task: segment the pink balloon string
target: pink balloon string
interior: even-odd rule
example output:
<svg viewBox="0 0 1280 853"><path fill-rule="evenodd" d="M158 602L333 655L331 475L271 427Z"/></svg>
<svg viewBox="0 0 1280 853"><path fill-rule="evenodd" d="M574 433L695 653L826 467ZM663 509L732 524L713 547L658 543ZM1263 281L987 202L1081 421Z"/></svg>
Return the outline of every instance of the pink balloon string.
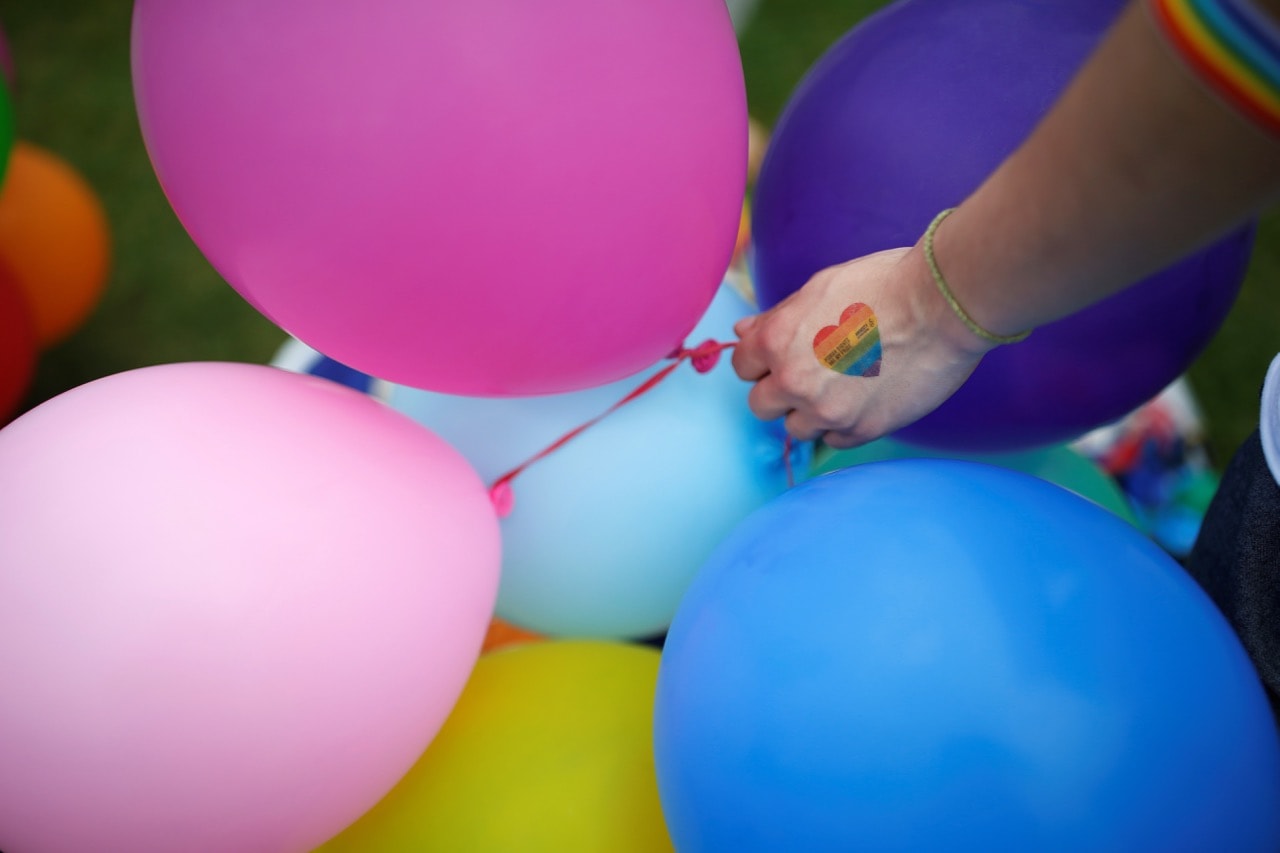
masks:
<svg viewBox="0 0 1280 853"><path fill-rule="evenodd" d="M514 506L514 496L511 486L512 481L530 466L552 454L589 429L629 403L643 396L658 386L685 361L689 361L698 373L707 373L716 366L722 353L736 346L736 342L719 342L709 339L691 349L682 346L667 357L672 361L599 415L563 435L547 447L499 477L490 488L490 498L499 517L508 517ZM789 438L785 454L787 468L788 482L792 482L789 453Z"/></svg>

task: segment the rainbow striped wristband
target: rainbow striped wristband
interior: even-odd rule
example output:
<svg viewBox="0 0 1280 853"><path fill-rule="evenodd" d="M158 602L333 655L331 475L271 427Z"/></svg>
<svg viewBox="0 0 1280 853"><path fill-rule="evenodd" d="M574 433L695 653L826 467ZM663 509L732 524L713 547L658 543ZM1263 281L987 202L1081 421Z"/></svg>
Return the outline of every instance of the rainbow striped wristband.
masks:
<svg viewBox="0 0 1280 853"><path fill-rule="evenodd" d="M1148 0L1154 20L1169 42L1201 79L1226 101L1267 130L1280 136L1280 24L1250 0Z"/></svg>

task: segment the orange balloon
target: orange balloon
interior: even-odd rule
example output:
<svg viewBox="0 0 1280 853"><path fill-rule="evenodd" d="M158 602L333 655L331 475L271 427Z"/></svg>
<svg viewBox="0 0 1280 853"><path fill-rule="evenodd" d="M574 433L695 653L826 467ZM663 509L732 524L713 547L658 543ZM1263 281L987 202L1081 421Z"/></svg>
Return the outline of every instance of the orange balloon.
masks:
<svg viewBox="0 0 1280 853"><path fill-rule="evenodd" d="M750 243L751 235L751 223L749 206L744 203L740 218L739 229L734 248L732 264L737 264L741 262Z"/></svg>
<svg viewBox="0 0 1280 853"><path fill-rule="evenodd" d="M13 273L24 292L33 315L38 345L45 348L67 337L85 321L99 299L107 277L110 248L106 215L100 201L84 179L62 159L32 143L20 142L14 146L5 183L0 188L0 259Z"/></svg>
<svg viewBox="0 0 1280 853"><path fill-rule="evenodd" d="M531 643L544 639L541 635L525 630L499 619L495 618L491 623L483 644L482 653L487 653L498 649Z"/></svg>
<svg viewBox="0 0 1280 853"><path fill-rule="evenodd" d="M759 174L770 140L770 133L766 127L753 119L749 119L748 172L748 184L754 184Z"/></svg>

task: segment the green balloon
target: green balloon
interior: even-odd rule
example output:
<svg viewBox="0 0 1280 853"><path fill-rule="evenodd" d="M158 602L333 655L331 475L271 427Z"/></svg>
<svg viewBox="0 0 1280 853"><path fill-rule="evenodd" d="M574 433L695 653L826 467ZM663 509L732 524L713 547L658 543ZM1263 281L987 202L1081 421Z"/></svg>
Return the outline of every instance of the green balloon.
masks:
<svg viewBox="0 0 1280 853"><path fill-rule="evenodd" d="M2 184L7 171L11 153L15 140L15 124L9 88L0 81L0 184Z"/></svg>
<svg viewBox="0 0 1280 853"><path fill-rule="evenodd" d="M1025 473L1058 485L1090 500L1137 527L1138 523L1126 497L1113 479L1094 463L1065 445L1002 454L962 454L919 447L891 439L884 438L858 448L837 451L822 445L815 454L811 471L814 476L860 464L897 459L920 458L955 459L983 463Z"/></svg>

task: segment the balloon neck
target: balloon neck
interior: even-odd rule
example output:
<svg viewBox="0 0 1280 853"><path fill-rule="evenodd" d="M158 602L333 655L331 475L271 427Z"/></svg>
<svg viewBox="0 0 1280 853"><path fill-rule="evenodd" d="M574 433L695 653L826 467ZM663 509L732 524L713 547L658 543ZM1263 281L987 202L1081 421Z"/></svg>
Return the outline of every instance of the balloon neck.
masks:
<svg viewBox="0 0 1280 853"><path fill-rule="evenodd" d="M736 342L721 343L709 338L690 350L682 346L673 351L669 358L679 361L687 358L698 373L707 373L714 369L718 363L722 352L736 346Z"/></svg>
<svg viewBox="0 0 1280 853"><path fill-rule="evenodd" d="M499 519L504 519L510 515L514 507L514 492L508 479L504 478L495 483L489 491L489 498Z"/></svg>

